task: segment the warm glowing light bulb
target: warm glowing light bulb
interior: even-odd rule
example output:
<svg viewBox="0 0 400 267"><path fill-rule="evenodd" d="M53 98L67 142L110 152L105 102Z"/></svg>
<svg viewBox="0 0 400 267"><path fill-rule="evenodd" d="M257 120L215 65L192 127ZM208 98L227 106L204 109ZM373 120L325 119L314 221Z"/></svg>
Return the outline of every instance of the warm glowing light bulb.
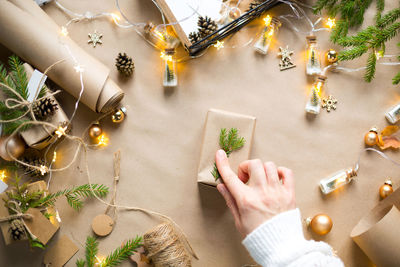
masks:
<svg viewBox="0 0 400 267"><path fill-rule="evenodd" d="M380 51L376 51L375 54L377 60L378 60L385 55L384 54L384 53L381 49Z"/></svg>
<svg viewBox="0 0 400 267"><path fill-rule="evenodd" d="M269 15L268 15L263 19L264 21L265 26L269 26L272 20L272 17Z"/></svg>
<svg viewBox="0 0 400 267"><path fill-rule="evenodd" d="M53 153L53 157L52 162L55 163L57 159L57 153L55 150Z"/></svg>
<svg viewBox="0 0 400 267"><path fill-rule="evenodd" d="M172 55L168 55L164 52L163 51L160 53L160 57L165 60L168 61L172 61Z"/></svg>
<svg viewBox="0 0 400 267"><path fill-rule="evenodd" d="M61 29L61 34L64 36L68 36L69 33L66 27L64 26L62 26Z"/></svg>
<svg viewBox="0 0 400 267"><path fill-rule="evenodd" d="M101 267L104 265L106 258L107 257L97 255L96 257L95 255L96 261L95 265Z"/></svg>
<svg viewBox="0 0 400 267"><path fill-rule="evenodd" d="M111 16L114 22L116 23L121 19L120 16L116 15L118 14L112 13L111 12Z"/></svg>
<svg viewBox="0 0 400 267"><path fill-rule="evenodd" d="M109 139L105 134L101 134L98 138L97 141L98 139L98 145L103 146L104 146L108 145Z"/></svg>
<svg viewBox="0 0 400 267"><path fill-rule="evenodd" d="M43 176L49 171L48 167L44 165L40 165L39 170L42 176Z"/></svg>
<svg viewBox="0 0 400 267"><path fill-rule="evenodd" d="M1 170L0 173L0 181L5 182L6 177L7 179L6 171L5 170Z"/></svg>
<svg viewBox="0 0 400 267"><path fill-rule="evenodd" d="M222 41L217 41L213 46L219 50L223 48L224 48L224 42Z"/></svg>
<svg viewBox="0 0 400 267"><path fill-rule="evenodd" d="M55 133L57 136L59 138L66 134L66 131L67 127L65 126L66 127L59 126L57 130L56 129Z"/></svg>
<svg viewBox="0 0 400 267"><path fill-rule="evenodd" d="M74 66L75 71L78 73L83 73L84 71L84 70L83 66L82 66L78 64Z"/></svg>
<svg viewBox="0 0 400 267"><path fill-rule="evenodd" d="M321 191L325 194L328 194L345 185L351 182L357 174L356 170L352 169L354 168L350 168L348 169L344 169L337 172L325 178L320 181L320 187Z"/></svg>
<svg viewBox="0 0 400 267"><path fill-rule="evenodd" d="M328 18L326 24L326 25L331 29L336 26L336 22L335 18Z"/></svg>

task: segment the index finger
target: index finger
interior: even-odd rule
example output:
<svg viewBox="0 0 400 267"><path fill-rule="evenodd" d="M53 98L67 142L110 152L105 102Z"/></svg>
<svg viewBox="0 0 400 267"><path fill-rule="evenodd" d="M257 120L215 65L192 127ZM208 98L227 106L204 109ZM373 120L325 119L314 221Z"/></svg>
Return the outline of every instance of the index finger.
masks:
<svg viewBox="0 0 400 267"><path fill-rule="evenodd" d="M238 177L232 170L230 167L228 159L224 150L218 150L216 154L216 164L219 172L226 186L231 193L234 197L234 198L238 197L241 193L245 185L243 183Z"/></svg>

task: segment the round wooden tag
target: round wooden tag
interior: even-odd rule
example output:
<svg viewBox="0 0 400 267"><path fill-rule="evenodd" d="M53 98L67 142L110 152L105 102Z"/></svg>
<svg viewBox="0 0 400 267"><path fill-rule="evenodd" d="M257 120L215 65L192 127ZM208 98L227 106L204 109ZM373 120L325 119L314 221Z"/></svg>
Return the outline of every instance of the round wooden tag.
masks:
<svg viewBox="0 0 400 267"><path fill-rule="evenodd" d="M112 232L113 228L114 222L112 218L105 214L100 214L95 217L92 222L92 229L95 234L99 236L106 236L110 234Z"/></svg>

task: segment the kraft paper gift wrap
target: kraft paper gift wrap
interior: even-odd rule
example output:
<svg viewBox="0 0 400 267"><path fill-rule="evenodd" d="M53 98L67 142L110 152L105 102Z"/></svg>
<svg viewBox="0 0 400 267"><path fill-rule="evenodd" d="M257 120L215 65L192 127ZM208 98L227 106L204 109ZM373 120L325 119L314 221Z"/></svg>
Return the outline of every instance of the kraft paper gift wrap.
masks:
<svg viewBox="0 0 400 267"><path fill-rule="evenodd" d="M213 170L215 159L215 154L218 149L220 149L219 144L219 136L222 128L226 128L228 132L232 128L237 128L239 136L244 137L245 141L245 145L240 149L232 152L229 158L230 165L233 170L236 171L240 163L248 159L250 154L251 146L256 123L256 118L251 116L239 114L221 110L214 109L210 109L207 114L205 125L199 165L198 170L198 183L212 186L216 186L218 183L210 172Z"/></svg>
<svg viewBox="0 0 400 267"><path fill-rule="evenodd" d="M54 134L54 129L40 125L35 125L27 130L20 133L21 137L23 138L27 145L33 148L38 149L42 149L52 143L56 140L56 136ZM67 116L58 102L55 97L48 94L48 97L52 99L58 106L58 108L53 115L49 118L48 122L54 125L60 125L63 123L68 123L69 121ZM24 65L27 75L29 81L30 78L34 70L31 66L25 63Z"/></svg>
<svg viewBox="0 0 400 267"><path fill-rule="evenodd" d="M351 233L352 238L377 267L388 267L399 266L400 262L400 255L399 251L400 245L400 227L397 226L400 224L400 213L399 209L400 205L400 191L399 189L380 203L355 226Z"/></svg>
<svg viewBox="0 0 400 267"><path fill-rule="evenodd" d="M110 70L102 63L88 54L74 42L69 37L61 36L61 30L34 1L9 0L0 0L0 42L19 56L42 72L57 61L66 60L58 64L46 74L47 76L65 90L78 99L81 89L81 83L79 74L75 71L74 67L78 64L84 67L83 77L84 91L80 101L96 112L104 112L110 110L120 102L124 95L122 91L109 77ZM68 50L69 49L75 58L74 60Z"/></svg>

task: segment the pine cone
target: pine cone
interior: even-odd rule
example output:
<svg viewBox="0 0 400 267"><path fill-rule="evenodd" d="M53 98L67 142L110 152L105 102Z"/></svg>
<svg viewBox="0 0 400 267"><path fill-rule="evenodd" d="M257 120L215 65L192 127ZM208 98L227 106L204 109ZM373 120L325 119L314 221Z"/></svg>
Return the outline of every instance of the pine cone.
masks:
<svg viewBox="0 0 400 267"><path fill-rule="evenodd" d="M52 116L58 108L58 106L53 99L49 98L45 98L35 102L32 108L33 111L36 118L40 120L44 120L45 119L49 116Z"/></svg>
<svg viewBox="0 0 400 267"><path fill-rule="evenodd" d="M199 34L200 33L195 32L191 32L188 37L191 43L193 44L201 40L201 38Z"/></svg>
<svg viewBox="0 0 400 267"><path fill-rule="evenodd" d="M200 16L198 20L198 27L199 27L198 31L198 35L202 38L203 38L209 35L214 32L218 29L218 27L215 21L214 21L210 18L207 16L204 17Z"/></svg>
<svg viewBox="0 0 400 267"><path fill-rule="evenodd" d="M42 178L45 176L36 168L31 167L23 165L22 166L22 167L26 173L32 177L38 178ZM41 165L45 165L45 163L44 159L35 157L36 158L24 158L24 162L25 162L30 165L37 166L35 167L40 167Z"/></svg>
<svg viewBox="0 0 400 267"><path fill-rule="evenodd" d="M119 53L118 57L116 59L116 66L119 72L127 76L131 75L133 72L134 67L134 63L131 57L127 56L127 54L125 53Z"/></svg>
<svg viewBox="0 0 400 267"><path fill-rule="evenodd" d="M249 5L249 7L247 11L249 11L255 8L260 5L260 4L264 2L263 0L253 0Z"/></svg>
<svg viewBox="0 0 400 267"><path fill-rule="evenodd" d="M11 220L9 231L14 241L15 240L21 240L26 234L25 228L23 223L21 220L17 219L16 219L12 221Z"/></svg>

